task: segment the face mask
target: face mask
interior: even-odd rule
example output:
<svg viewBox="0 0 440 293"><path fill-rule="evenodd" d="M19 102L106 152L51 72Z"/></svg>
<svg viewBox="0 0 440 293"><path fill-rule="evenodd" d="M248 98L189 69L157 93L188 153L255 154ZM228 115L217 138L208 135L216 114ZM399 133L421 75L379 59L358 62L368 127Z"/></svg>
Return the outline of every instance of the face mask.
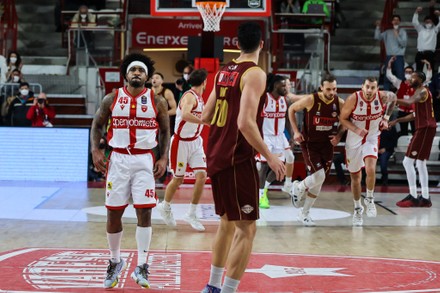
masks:
<svg viewBox="0 0 440 293"><path fill-rule="evenodd" d="M405 74L405 78L406 80L410 80L411 78L411 74Z"/></svg>
<svg viewBox="0 0 440 293"><path fill-rule="evenodd" d="M187 82L189 78L189 74L183 74L183 77Z"/></svg>
<svg viewBox="0 0 440 293"><path fill-rule="evenodd" d="M11 57L10 60L11 63L15 64L17 60L17 58L15 57Z"/></svg>
<svg viewBox="0 0 440 293"><path fill-rule="evenodd" d="M16 83L19 81L20 77L18 76L13 76L13 82Z"/></svg>
<svg viewBox="0 0 440 293"><path fill-rule="evenodd" d="M399 25L394 25L393 27L396 31L399 27Z"/></svg>
<svg viewBox="0 0 440 293"><path fill-rule="evenodd" d="M426 24L426 28L429 29L431 29L433 25L431 24Z"/></svg>
<svg viewBox="0 0 440 293"><path fill-rule="evenodd" d="M29 94L29 90L27 89L21 89L20 92L21 95L26 96Z"/></svg>
<svg viewBox="0 0 440 293"><path fill-rule="evenodd" d="M82 14L80 15L82 19L86 19L87 15L88 14Z"/></svg>

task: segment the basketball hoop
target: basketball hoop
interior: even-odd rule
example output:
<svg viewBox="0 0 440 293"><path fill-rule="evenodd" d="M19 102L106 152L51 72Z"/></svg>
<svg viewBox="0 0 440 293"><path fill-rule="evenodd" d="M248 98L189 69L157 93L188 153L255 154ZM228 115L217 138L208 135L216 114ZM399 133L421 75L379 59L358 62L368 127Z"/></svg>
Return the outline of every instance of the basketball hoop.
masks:
<svg viewBox="0 0 440 293"><path fill-rule="evenodd" d="M223 14L226 8L226 1L196 1L197 7L202 17L204 24L203 31L211 31L213 32L220 31L220 21Z"/></svg>

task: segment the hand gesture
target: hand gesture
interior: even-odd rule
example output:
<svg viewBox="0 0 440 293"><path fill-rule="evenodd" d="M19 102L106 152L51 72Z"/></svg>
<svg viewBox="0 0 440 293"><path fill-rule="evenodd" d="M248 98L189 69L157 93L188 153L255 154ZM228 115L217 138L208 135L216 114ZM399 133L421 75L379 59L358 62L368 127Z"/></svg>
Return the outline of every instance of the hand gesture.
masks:
<svg viewBox="0 0 440 293"><path fill-rule="evenodd" d="M392 56L389 61L388 65L389 65L390 68L392 64L396 59L396 56Z"/></svg>
<svg viewBox="0 0 440 293"><path fill-rule="evenodd" d="M377 28L378 27L381 25L381 21L380 20L376 20L375 24Z"/></svg>
<svg viewBox="0 0 440 293"><path fill-rule="evenodd" d="M393 121L389 121L388 124L388 128L390 128L394 127L397 123L397 121L395 120L391 120Z"/></svg>
<svg viewBox="0 0 440 293"><path fill-rule="evenodd" d="M434 13L436 16L440 16L440 10L435 10Z"/></svg>
<svg viewBox="0 0 440 293"><path fill-rule="evenodd" d="M419 7L416 8L415 13L418 13L422 12L423 8L419 6Z"/></svg>

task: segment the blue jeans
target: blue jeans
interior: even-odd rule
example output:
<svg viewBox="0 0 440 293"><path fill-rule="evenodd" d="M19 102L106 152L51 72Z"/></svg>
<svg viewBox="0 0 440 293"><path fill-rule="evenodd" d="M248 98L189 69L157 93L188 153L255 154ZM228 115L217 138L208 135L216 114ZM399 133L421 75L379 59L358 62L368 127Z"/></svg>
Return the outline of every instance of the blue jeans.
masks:
<svg viewBox="0 0 440 293"><path fill-rule="evenodd" d="M394 152L390 152L386 151L384 153L380 154L378 159L380 164L380 168L382 176L383 178L384 174L386 178L388 174L388 163L389 159L393 153Z"/></svg>
<svg viewBox="0 0 440 293"><path fill-rule="evenodd" d="M406 80L405 79L404 66L405 68L404 56L398 55L400 56L396 56L395 55L396 59L392 64L392 69L393 73L396 77L402 81ZM383 89L386 90L390 90L391 88L391 83L388 79L385 74L384 78ZM390 55L387 55L386 57L385 64L385 68L387 68L389 60L394 56Z"/></svg>

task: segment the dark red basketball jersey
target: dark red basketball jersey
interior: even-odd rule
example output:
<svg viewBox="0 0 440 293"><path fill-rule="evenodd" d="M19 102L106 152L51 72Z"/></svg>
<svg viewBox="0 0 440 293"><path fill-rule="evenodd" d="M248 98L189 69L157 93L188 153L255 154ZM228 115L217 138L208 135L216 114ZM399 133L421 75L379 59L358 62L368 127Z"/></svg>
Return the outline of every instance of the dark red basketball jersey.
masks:
<svg viewBox="0 0 440 293"><path fill-rule="evenodd" d="M207 149L207 165L208 175L211 176L222 170L250 159L255 156L255 152L251 145L248 143L238 128L237 121L240 108L242 79L243 75L249 70L262 70L253 62L248 61L240 62L232 60L220 70L215 81L216 99L216 103L214 115L211 124ZM261 134L262 118L260 114L264 105L265 97L263 92L259 102L258 113L255 118L258 124Z"/></svg>
<svg viewBox="0 0 440 293"><path fill-rule="evenodd" d="M320 98L318 93L314 93L313 96L314 100L314 104L310 110L304 109L304 120L302 132L305 140L305 142L317 142L328 141L330 135L336 135L339 122L339 117L338 119L340 113L339 100L338 96L335 96L331 101L326 101Z"/></svg>
<svg viewBox="0 0 440 293"><path fill-rule="evenodd" d="M421 100L417 103L415 103L415 123L416 129L429 127L433 127L436 128L436 122L434 116L433 106L432 101L432 95L430 91L426 87L427 93L428 91L428 96L425 100Z"/></svg>

